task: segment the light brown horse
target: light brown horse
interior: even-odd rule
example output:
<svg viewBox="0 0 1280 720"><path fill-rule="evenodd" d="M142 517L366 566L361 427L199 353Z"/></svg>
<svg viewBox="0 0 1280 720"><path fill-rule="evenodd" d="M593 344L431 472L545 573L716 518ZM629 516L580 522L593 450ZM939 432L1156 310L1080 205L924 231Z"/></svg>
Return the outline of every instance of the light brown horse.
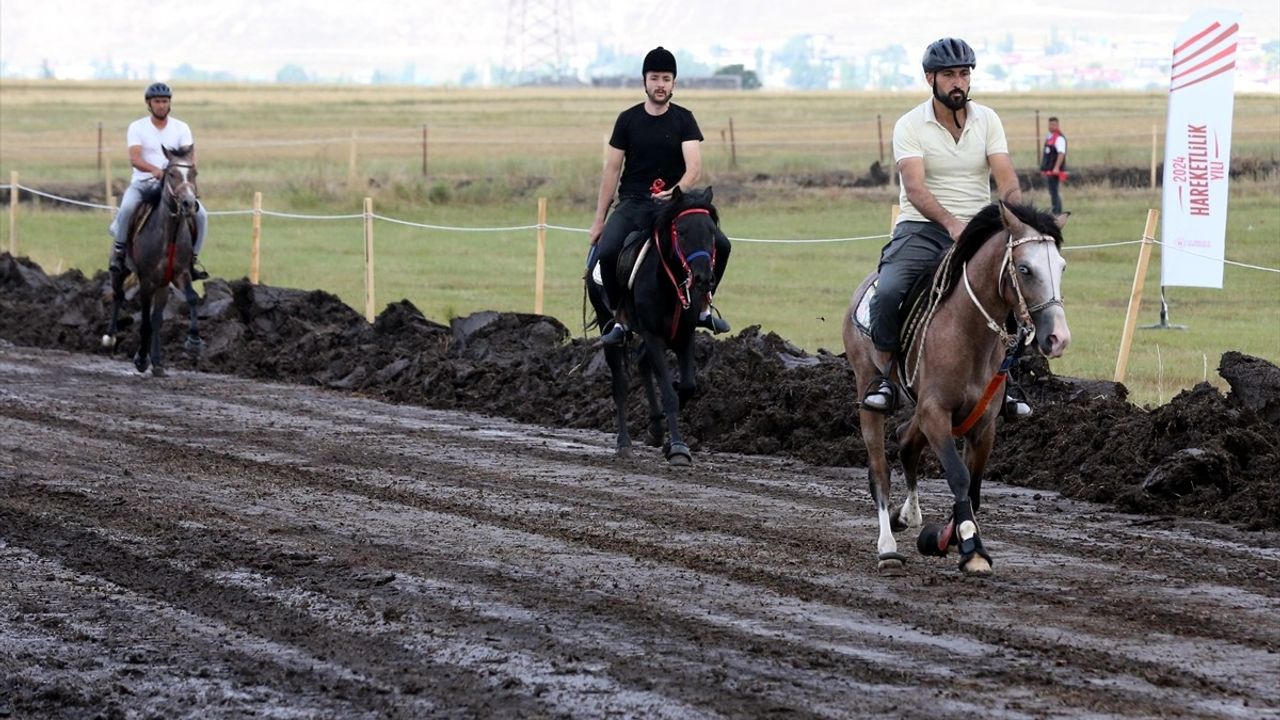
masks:
<svg viewBox="0 0 1280 720"><path fill-rule="evenodd" d="M887 574L900 571L906 558L898 553L894 532L922 524L917 491L917 464L926 443L938 457L955 500L950 519L945 525L925 527L916 543L924 555L945 556L951 546L958 546L962 572L990 573L992 560L983 545L974 514L979 507L982 472L993 446L1007 369L1019 346L1031 344L1049 358L1060 357L1071 340L1060 288L1065 262L1060 253L1064 220L1026 206L992 204L976 215L938 269L924 318L892 376L899 394L916 398L912 417L896 431L908 493L905 503L890 511L890 472L885 453L885 414L860 407L861 433L868 452L870 487L879 518L878 567ZM856 290L842 326L846 356L855 371L857 388L866 388L876 373L872 344L865 322L859 321L858 309L877 274L871 273ZM1006 332L1006 319L1012 314L1020 328L1014 333ZM957 450L955 438L964 438L964 456Z"/></svg>

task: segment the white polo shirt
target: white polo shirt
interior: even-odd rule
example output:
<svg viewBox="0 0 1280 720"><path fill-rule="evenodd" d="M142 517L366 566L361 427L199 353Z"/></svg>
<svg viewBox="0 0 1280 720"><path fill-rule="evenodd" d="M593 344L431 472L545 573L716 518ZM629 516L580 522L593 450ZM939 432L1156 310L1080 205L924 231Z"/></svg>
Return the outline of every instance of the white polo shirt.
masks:
<svg viewBox="0 0 1280 720"><path fill-rule="evenodd" d="M141 146L142 159L154 166L162 169L168 166L168 160L163 153L162 146L174 150L194 143L189 125L175 117L169 116L164 130L156 128L152 121L150 115L135 121L129 125L127 132L127 147ZM149 174L134 168L131 181L153 177Z"/></svg>
<svg viewBox="0 0 1280 720"><path fill-rule="evenodd" d="M954 139L949 130L937 121L931 98L904 114L896 123L893 133L893 143L895 163L907 158L924 158L925 186L947 211L966 222L992 201L988 156L999 153L1008 154L1007 140L1001 121L993 110L972 101L968 103L966 121L958 141ZM905 185L900 192L900 213L897 221L930 221L908 202Z"/></svg>

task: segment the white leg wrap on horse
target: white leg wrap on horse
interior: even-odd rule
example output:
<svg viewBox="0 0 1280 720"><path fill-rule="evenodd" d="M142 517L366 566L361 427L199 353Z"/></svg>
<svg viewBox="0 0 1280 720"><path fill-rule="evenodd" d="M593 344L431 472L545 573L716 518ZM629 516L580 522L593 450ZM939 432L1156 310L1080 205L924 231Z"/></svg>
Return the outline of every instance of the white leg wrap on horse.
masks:
<svg viewBox="0 0 1280 720"><path fill-rule="evenodd" d="M977 525L972 521L967 520L959 524L957 532L961 540L968 540L977 534Z"/></svg>
<svg viewBox="0 0 1280 720"><path fill-rule="evenodd" d="M922 518L917 491L910 491L898 515L898 519L910 527L919 527L922 523Z"/></svg>
<svg viewBox="0 0 1280 720"><path fill-rule="evenodd" d="M890 523L889 511L887 507L878 509L879 526L880 530L877 546L879 554L892 553L896 553L897 549L896 540L893 534Z"/></svg>

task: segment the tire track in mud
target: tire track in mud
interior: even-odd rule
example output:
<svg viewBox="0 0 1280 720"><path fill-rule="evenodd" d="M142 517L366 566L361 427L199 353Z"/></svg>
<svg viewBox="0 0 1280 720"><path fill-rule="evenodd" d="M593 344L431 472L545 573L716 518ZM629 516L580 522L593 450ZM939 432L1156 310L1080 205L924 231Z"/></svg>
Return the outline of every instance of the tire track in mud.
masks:
<svg viewBox="0 0 1280 720"><path fill-rule="evenodd" d="M166 385L168 405L141 413L133 425L151 434L193 411L186 424L196 438L217 438L218 444L169 436L146 465L162 468L176 456L215 469L221 476L195 475L182 484L225 484L234 478L246 487L254 483L270 496L288 486L299 493L352 494L380 504L451 516L457 526L479 523L480 533L501 530L529 535L560 553L605 554L631 560L647 580L668 580L657 571L695 573L700 583L735 583L737 595L765 592L796 604L800 610L851 622L882 614L882 626L960 640L946 607L937 600L963 589L968 611L990 609L990 616L974 621L974 640L996 648L997 657L983 659L976 676L935 677L923 670L908 671L893 683L898 664L936 666L937 648L898 650L883 657L878 680L896 687L906 707L937 708L939 699L953 709L974 708L1011 716L1064 707L1110 713L1185 714L1222 715L1237 712L1231 700L1263 689L1248 683L1224 682L1216 668L1202 674L1184 662L1170 669L1159 659L1141 659L1138 649L1106 649L1111 636L1099 633L1081 649L1043 637L1059 622L1061 632L1105 630L1137 638L1177 622L1175 638L1186 646L1205 637L1194 625L1206 605L1150 620L1138 611L1115 627L1120 603L1098 603L1103 619L1092 623L1064 601L1054 604L1045 580L1074 586L1075 595L1087 595L1118 578L1132 580L1142 575L1161 575L1154 567L1143 573L1107 565L1083 582L1064 575L974 582L941 569L951 565L925 561L907 580L884 581L860 567L867 557L875 527L866 509L837 498L839 490L822 495L832 473L815 473L798 466L772 470L778 463L718 457L704 473L681 482L698 485L702 504L684 508L645 495L671 482L671 473L649 474L643 460L619 471L606 451L589 452L577 446L587 434L527 431L522 435L552 435L550 449L527 449L538 441L512 441L520 425L460 415L454 433L443 427L431 433L388 430L386 416L416 415L428 424L446 416L294 388L270 387L289 401L279 400L304 433L275 432L264 426L235 429L201 426L200 410L222 403L184 395L188 392L236 396L238 389L265 391L251 383L196 382ZM811 670L792 673L808 679L821 674L811 668L835 668L829 672L872 680L878 668L859 664L850 650L881 650L865 633L844 636L852 648L822 652L814 637L818 630L792 618L782 624L796 639L765 643L756 635L730 632L732 622L707 628L707 619L689 618L658 626L677 638L702 638L714 646L717 659L735 649L746 667L733 666L717 687L720 694L739 695L742 689L733 687L733 673L766 673L755 653L809 664ZM536 584L512 570L513 564L487 547L485 557L496 558L502 580L477 575L468 567L441 573L455 585L474 586L497 593L519 607L530 602L518 594L533 586L535 605L557 607L561 617L584 611L602 618L603 632L663 621L667 609L650 607L651 600L627 602L588 582L585 590L601 594L585 600L577 587L547 580ZM27 421L34 427L63 426L72 436L97 437L102 428L59 415L95 415L94 400L68 400L56 412L33 411ZM1128 527L1113 540L1091 537L1081 546L1064 549L1046 540L1039 542L1087 570L1111 544L1130 542L1137 530ZM1254 634L1231 622L1219 637L1250 648L1274 647L1275 622ZM347 563L368 562L418 572L413 555L399 556L386 544L371 555L351 554ZM1009 530L1019 544L1001 547L1018 571L1034 572L1041 563L1012 561L1024 552L1036 553L1035 532ZM330 415L369 414L369 428L354 427L355 421L297 420L314 412L321 415L329 403L337 407ZM692 667L697 678L697 662L709 652L685 643L672 648L687 661L667 674L673 676ZM753 555L744 561L734 539L778 546L778 558ZM805 692L782 704L770 699L751 708L811 706L816 679L809 681ZM1193 568L1200 582L1221 580L1198 566L1211 567L1226 551L1211 547ZM581 478L592 473L610 474L626 492L584 486ZM632 536L646 527L682 533L681 539L666 544ZM375 442L376 450L348 454L334 446L342 436ZM611 528L590 527L590 520L638 513L640 522ZM1004 528L1025 517L997 508L989 525ZM734 497L756 499L755 506L730 512L713 506L719 492L722 504L735 505ZM766 512L786 512L782 520L803 516L807 522L788 525L759 522ZM901 689L916 684L944 686L913 701ZM757 472L804 475L794 490L781 476L752 481ZM568 516L517 512L540 504L560 507ZM147 452L156 437L128 437L134 452ZM831 545L858 558L854 565L832 560ZM837 533L844 529L869 539L858 547ZM430 474L420 469L406 476L403 466L426 459ZM495 425L501 429L481 438L466 429ZM1072 686L1045 694L1041 686L1051 680ZM16 417L22 411L6 402L0 417ZM232 529L254 518L227 514ZM856 520L842 519L833 527L830 516L852 512ZM606 662L626 666L628 657L611 655ZM437 445L429 448L417 447L424 434ZM496 452L506 443L521 448L515 453ZM987 684L1009 684L992 697ZM1194 533L1176 546L1196 547ZM1258 699L1274 707L1275 697L1264 693ZM1265 571L1266 556L1249 559ZM727 709L703 694L709 708ZM693 548L689 544L713 535L712 541ZM241 447L216 447L230 440L242 442ZM249 527L252 538L271 529ZM1104 524L1088 521L1089 532L1098 531ZM1049 622L1043 632L1033 632L1030 626ZM741 619L752 616L745 607L736 608ZM1054 525L1054 532L1068 533L1068 526ZM553 480L568 467L567 480ZM144 385L129 377L120 384ZM938 507L940 495L925 498ZM572 521L586 517L587 528ZM1098 688L1099 679L1113 686ZM288 444L303 440L302 449ZM1022 613L1009 613L1010 603ZM1258 587L1267 580L1249 581Z"/></svg>

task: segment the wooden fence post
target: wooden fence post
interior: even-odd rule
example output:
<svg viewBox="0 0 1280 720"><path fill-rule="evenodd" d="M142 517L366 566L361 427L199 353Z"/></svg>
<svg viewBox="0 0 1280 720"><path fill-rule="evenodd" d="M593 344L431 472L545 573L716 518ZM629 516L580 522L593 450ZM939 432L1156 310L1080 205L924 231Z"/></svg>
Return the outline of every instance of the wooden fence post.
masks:
<svg viewBox="0 0 1280 720"><path fill-rule="evenodd" d="M1135 328L1151 250L1154 240L1160 211L1149 209L1130 299L1126 316L1114 378L1114 382L1121 383L1125 379L1133 332Z"/></svg>
<svg viewBox="0 0 1280 720"><path fill-rule="evenodd" d="M351 136L349 154L348 183L349 189L353 190L357 188L357 138L356 131L353 130Z"/></svg>
<svg viewBox="0 0 1280 720"><path fill-rule="evenodd" d="M1157 124L1152 124L1152 146L1150 168L1150 186L1153 190L1157 185Z"/></svg>
<svg viewBox="0 0 1280 720"><path fill-rule="evenodd" d="M13 257L17 257L16 242L19 187L19 174L17 170L11 171L10 178L10 187L9 208L10 212L9 223L9 254Z"/></svg>
<svg viewBox="0 0 1280 720"><path fill-rule="evenodd" d="M729 122L730 154L730 165L731 169L737 169L736 150L736 142L733 117L729 117Z"/></svg>
<svg viewBox="0 0 1280 720"><path fill-rule="evenodd" d="M97 121L97 170L101 171L103 167L103 125L101 121Z"/></svg>
<svg viewBox="0 0 1280 720"><path fill-rule="evenodd" d="M364 197L365 269L366 301L366 320L371 323L375 320L375 301L373 239L373 210L371 197Z"/></svg>
<svg viewBox="0 0 1280 720"><path fill-rule="evenodd" d="M262 195L261 191L255 191L253 201L252 230L252 245L250 275L250 282L254 285L259 284L260 274L260 251L262 207Z"/></svg>
<svg viewBox="0 0 1280 720"><path fill-rule="evenodd" d="M113 208L115 207L112 185L112 175L110 158L110 154L104 154L104 200L106 205Z"/></svg>
<svg viewBox="0 0 1280 720"><path fill-rule="evenodd" d="M424 123L422 127L422 174L425 178L428 174L428 125Z"/></svg>
<svg viewBox="0 0 1280 720"><path fill-rule="evenodd" d="M538 215L537 224L537 244L535 268L535 287L534 314L543 315L544 299L545 258L546 240L547 198L541 196L538 200L537 211Z"/></svg>
<svg viewBox="0 0 1280 720"><path fill-rule="evenodd" d="M882 115L878 113L876 117L877 123L877 129L879 149L879 161L883 167L885 159L883 134L882 119Z"/></svg>

